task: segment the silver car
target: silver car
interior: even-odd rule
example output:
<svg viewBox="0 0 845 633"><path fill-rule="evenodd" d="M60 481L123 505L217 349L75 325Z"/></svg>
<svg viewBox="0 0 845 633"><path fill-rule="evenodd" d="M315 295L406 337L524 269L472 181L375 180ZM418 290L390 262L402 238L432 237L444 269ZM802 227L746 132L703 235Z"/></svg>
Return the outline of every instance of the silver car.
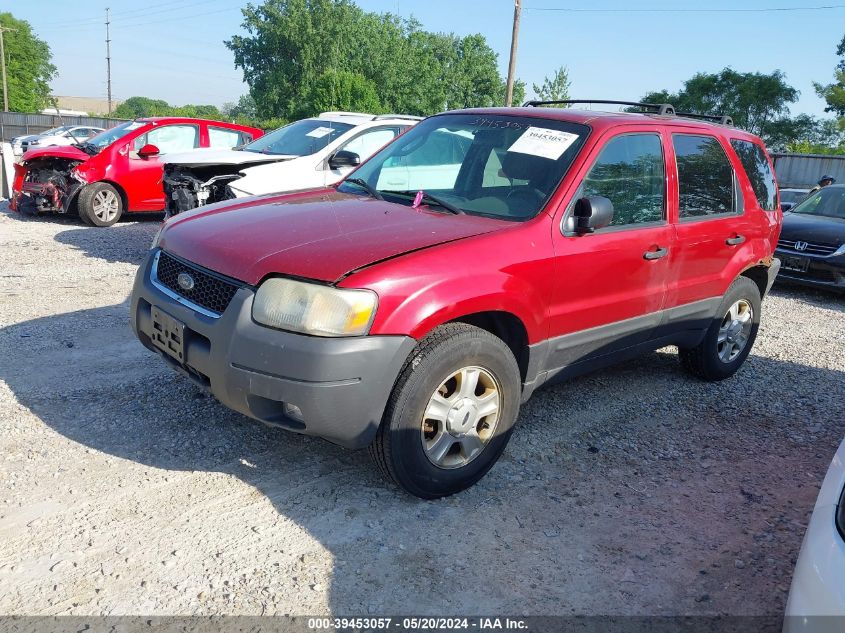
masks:
<svg viewBox="0 0 845 633"><path fill-rule="evenodd" d="M101 132L104 128L82 125L67 125L50 129L38 134L20 136L12 139L11 143L14 155L20 155L33 148L61 145L65 146L83 142L89 138Z"/></svg>

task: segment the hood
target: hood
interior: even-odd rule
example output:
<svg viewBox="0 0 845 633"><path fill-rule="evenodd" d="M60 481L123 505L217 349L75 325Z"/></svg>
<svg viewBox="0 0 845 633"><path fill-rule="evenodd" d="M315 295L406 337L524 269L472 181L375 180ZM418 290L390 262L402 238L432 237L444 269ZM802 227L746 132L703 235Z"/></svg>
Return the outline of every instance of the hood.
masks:
<svg viewBox="0 0 845 633"><path fill-rule="evenodd" d="M178 164L187 166L228 165L263 164L291 159L293 156L265 154L254 152L229 149L200 148L192 151L169 154L163 157L163 161L167 164Z"/></svg>
<svg viewBox="0 0 845 633"><path fill-rule="evenodd" d="M76 161L86 161L92 156L75 147L71 146L48 146L48 147L33 149L29 150L23 154L22 161L27 161L39 158L45 158L49 157L58 158L64 158Z"/></svg>
<svg viewBox="0 0 845 633"><path fill-rule="evenodd" d="M13 138L11 142L13 143L28 142L35 139L39 138L39 135L35 134L28 135L24 135Z"/></svg>
<svg viewBox="0 0 845 633"><path fill-rule="evenodd" d="M451 215L423 207L416 209L402 205L327 189L298 194L268 196L234 204L227 202L179 215L167 222L161 235L160 246L167 251L212 270L253 285L269 274L275 273L329 282L337 281L350 272L376 262L409 252L511 226L511 222L469 215Z"/></svg>
<svg viewBox="0 0 845 633"><path fill-rule="evenodd" d="M838 247L845 243L845 219L832 218L823 216L805 214L785 213L783 217L783 223L780 238L792 241L805 241L812 244L830 245Z"/></svg>

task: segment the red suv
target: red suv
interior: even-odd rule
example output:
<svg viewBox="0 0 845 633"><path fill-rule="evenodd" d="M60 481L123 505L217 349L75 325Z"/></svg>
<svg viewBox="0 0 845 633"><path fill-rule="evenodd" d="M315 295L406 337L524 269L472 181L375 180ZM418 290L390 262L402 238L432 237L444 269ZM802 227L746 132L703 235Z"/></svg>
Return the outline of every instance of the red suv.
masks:
<svg viewBox="0 0 845 633"><path fill-rule="evenodd" d="M780 265L772 256L782 223L772 165L759 138L729 126L674 113L672 107L643 105L647 113L606 113L539 107L453 111L430 117L385 147L334 188L228 202L165 223L136 279L131 302L131 321L139 339L234 410L293 431L319 436L350 448L368 446L382 471L412 494L429 499L457 492L479 480L502 454L522 404L537 387L668 345L677 345L682 366L704 380L722 380L736 373L752 348L761 315L761 303Z"/></svg>
<svg viewBox="0 0 845 633"><path fill-rule="evenodd" d="M231 123L179 117L156 117L130 121L100 133L78 144L29 150L15 167L11 209L30 213L65 213L75 210L86 223L96 226L109 226L117 222L124 211L154 212L164 210L165 204L162 183L163 165L158 156L198 148L231 148L248 142L263 135L263 130Z"/></svg>

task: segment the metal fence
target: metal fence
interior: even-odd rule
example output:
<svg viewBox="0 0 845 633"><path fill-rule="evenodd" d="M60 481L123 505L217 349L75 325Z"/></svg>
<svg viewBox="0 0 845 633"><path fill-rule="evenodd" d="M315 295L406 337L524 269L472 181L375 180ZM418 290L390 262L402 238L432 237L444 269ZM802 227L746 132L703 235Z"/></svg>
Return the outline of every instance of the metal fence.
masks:
<svg viewBox="0 0 845 633"><path fill-rule="evenodd" d="M824 174L834 177L837 183L845 183L845 156L809 154L776 153L772 155L778 184L782 188L812 188Z"/></svg>
<svg viewBox="0 0 845 633"><path fill-rule="evenodd" d="M0 141L8 142L15 137L30 134L37 134L55 127L65 125L85 125L104 128L109 128L124 122L124 119L113 119L83 116L74 116L39 114L32 114L12 112L0 112Z"/></svg>

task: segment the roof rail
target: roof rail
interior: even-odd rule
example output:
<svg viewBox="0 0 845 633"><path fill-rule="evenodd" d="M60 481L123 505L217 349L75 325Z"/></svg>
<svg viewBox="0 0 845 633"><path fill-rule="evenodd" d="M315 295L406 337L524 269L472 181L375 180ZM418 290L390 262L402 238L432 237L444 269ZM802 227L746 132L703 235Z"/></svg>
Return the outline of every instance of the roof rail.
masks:
<svg viewBox="0 0 845 633"><path fill-rule="evenodd" d="M623 105L643 108L646 110L650 110L659 115L674 116L702 120L712 121L724 125L733 126L733 121L731 117L726 115L710 115L681 112L677 112L672 104L665 103L661 104L623 101L609 100L554 100L550 101L536 100L524 102L523 107L532 107L548 105L571 104L600 104Z"/></svg>
<svg viewBox="0 0 845 633"><path fill-rule="evenodd" d="M318 116L349 116L366 117L371 118L375 115L368 113L354 112L342 111L327 111L319 114Z"/></svg>
<svg viewBox="0 0 845 633"><path fill-rule="evenodd" d="M395 119L406 120L420 121L424 119L424 117L411 115L393 114L384 114L382 115L377 115L373 117L373 120Z"/></svg>

